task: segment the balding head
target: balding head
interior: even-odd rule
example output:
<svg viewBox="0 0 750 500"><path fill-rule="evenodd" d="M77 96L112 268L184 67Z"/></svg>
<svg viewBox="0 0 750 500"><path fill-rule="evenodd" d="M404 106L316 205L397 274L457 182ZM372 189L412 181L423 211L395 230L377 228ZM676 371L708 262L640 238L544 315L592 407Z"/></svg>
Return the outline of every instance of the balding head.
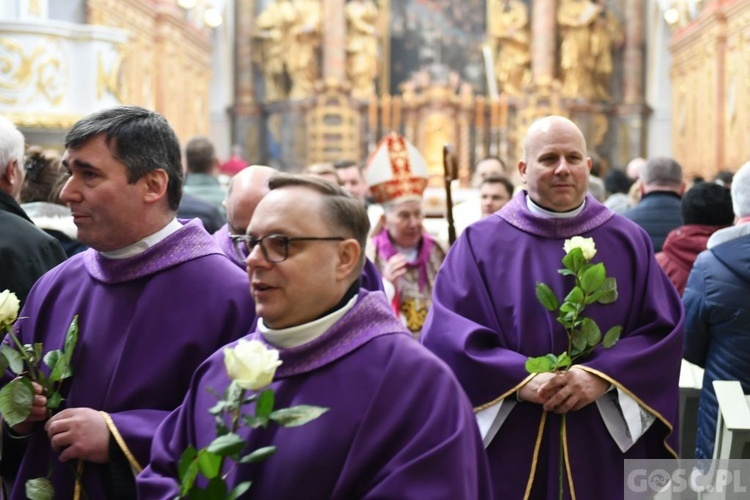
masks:
<svg viewBox="0 0 750 500"><path fill-rule="evenodd" d="M251 218L260 200L269 192L268 179L278 171L270 167L259 165L254 165L245 168L232 177L225 202L225 206L229 228L231 234L244 234Z"/></svg>
<svg viewBox="0 0 750 500"><path fill-rule="evenodd" d="M549 116L536 121L529 127L524 142L524 160L519 163L519 172L530 198L541 207L557 212L565 212L575 209L582 204L588 189L588 178L592 160L587 156L585 138L577 125L568 119L560 116Z"/></svg>

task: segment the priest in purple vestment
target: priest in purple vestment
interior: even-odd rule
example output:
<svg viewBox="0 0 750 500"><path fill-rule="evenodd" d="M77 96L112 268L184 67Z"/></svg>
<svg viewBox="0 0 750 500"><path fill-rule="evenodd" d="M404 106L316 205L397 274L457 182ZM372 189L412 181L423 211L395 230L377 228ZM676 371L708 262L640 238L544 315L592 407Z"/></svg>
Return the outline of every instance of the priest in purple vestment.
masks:
<svg viewBox="0 0 750 500"><path fill-rule="evenodd" d="M183 191L179 141L164 117L140 107L122 106L95 113L77 122L67 135L63 163L71 174L59 197L71 207L80 240L92 248L74 256L44 275L33 287L16 324L21 343L43 343L44 350L61 349L72 317L78 314L79 338L72 359L73 376L62 388L63 408L49 418L42 395L35 397L31 417L11 429L3 425L2 467L5 481L13 482L12 499L26 498L24 488L27 480L49 475L57 498L119 499L135 497L135 475L149 462L152 437L158 425L182 400L197 366L218 348L245 335L252 327L256 316L246 277L223 253L197 220L183 225L174 217Z"/></svg>
<svg viewBox="0 0 750 500"><path fill-rule="evenodd" d="M277 409L304 403L329 408L325 414L301 427L240 429L247 443L245 452L272 445L278 451L260 463L238 465L225 471L229 489L242 482L253 481L245 499L359 499L374 498L470 500L491 498L486 459L469 401L446 365L413 340L393 313L383 293L361 289L359 284L369 223L364 206L339 187L318 178L279 174L270 180L270 193L260 202L247 230L248 267L259 320L258 330L249 336L277 349L282 362L272 382ZM178 460L188 446L203 448L215 438L215 421L209 410L217 401L211 390L223 391L230 383L221 350L199 366L183 405L165 420L154 439L151 462L137 479L140 498L172 499L179 495Z"/></svg>
<svg viewBox="0 0 750 500"><path fill-rule="evenodd" d="M525 159L518 164L525 189L500 211L468 227L450 251L436 279L433 305L423 332L423 343L451 366L474 405L489 460L495 499L558 498L561 476L565 499L622 499L624 459L677 457L678 381L682 350L684 314L680 298L655 260L649 236L632 222L615 214L587 194L590 161L582 133L572 121L553 115L531 125L524 142ZM592 237L598 250L596 261L605 263L608 274L616 279L619 297L613 304L591 304L585 311L605 331L616 324L624 327L619 342L611 349L598 348L566 372L529 375L525 368L526 358L566 352L569 339L555 317L541 305L535 294L536 282L547 283L558 297L564 297L574 285L571 277L559 275L564 240L575 236Z"/></svg>

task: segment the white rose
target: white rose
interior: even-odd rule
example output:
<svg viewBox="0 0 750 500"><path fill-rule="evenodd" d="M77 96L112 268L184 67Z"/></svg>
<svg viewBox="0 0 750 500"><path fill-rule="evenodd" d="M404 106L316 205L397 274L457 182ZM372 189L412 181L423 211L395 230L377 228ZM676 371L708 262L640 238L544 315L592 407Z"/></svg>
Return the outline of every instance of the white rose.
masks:
<svg viewBox="0 0 750 500"><path fill-rule="evenodd" d="M12 293L8 290L5 290L0 293L0 326L4 325L8 326L16 320L18 315L20 302L14 293Z"/></svg>
<svg viewBox="0 0 750 500"><path fill-rule="evenodd" d="M236 382L238 386L244 389L258 390L268 385L272 382L276 369L282 362L278 358L278 350L266 348L264 344L256 340L239 340L235 347L224 349L224 360L229 377Z"/></svg>
<svg viewBox="0 0 750 500"><path fill-rule="evenodd" d="M575 236L570 239L565 240L564 247L566 254L575 248L580 248L586 261L590 261L595 256L596 252L595 244L593 238L584 238L579 236Z"/></svg>

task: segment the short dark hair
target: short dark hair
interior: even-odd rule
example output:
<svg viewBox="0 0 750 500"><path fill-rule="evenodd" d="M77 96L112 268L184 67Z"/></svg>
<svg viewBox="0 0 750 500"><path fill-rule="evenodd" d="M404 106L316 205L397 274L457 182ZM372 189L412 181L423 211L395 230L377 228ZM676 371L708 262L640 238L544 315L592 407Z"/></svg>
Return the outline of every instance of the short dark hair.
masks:
<svg viewBox="0 0 750 500"><path fill-rule="evenodd" d="M346 236L355 239L359 244L362 251L358 268L360 273L365 263L365 251L370 224L366 209L360 201L339 186L322 178L305 175L282 173L276 173L268 181L269 190L295 186L304 187L324 195L324 219L330 223L337 229L343 231Z"/></svg>
<svg viewBox="0 0 750 500"><path fill-rule="evenodd" d="M716 226L730 226L734 220L734 214L731 194L729 190L717 184L704 182L695 185L683 195L681 206L681 213L684 224L694 224Z"/></svg>
<svg viewBox="0 0 750 500"><path fill-rule="evenodd" d="M506 177L494 174L493 174L481 180L480 187L485 184L502 184L506 189L510 197L512 197L514 192L514 186L510 180Z"/></svg>
<svg viewBox="0 0 750 500"><path fill-rule="evenodd" d="M65 148L73 150L77 149L90 139L101 134L105 134L105 142L115 158L126 166L128 173L128 182L132 184L149 172L161 169L168 174L167 196L170 209L176 211L181 200L183 179L179 140L168 122L161 114L136 106L118 106L93 113L78 121L65 136Z"/></svg>
<svg viewBox="0 0 750 500"><path fill-rule="evenodd" d="M191 173L199 173L206 174L211 173L216 161L215 147L207 137L198 136L190 139L187 143L185 149L185 155L187 170Z"/></svg>
<svg viewBox="0 0 750 500"><path fill-rule="evenodd" d="M627 176L626 172L620 169L612 169L604 176L603 181L607 193L612 194L620 193L627 194L633 184L634 180Z"/></svg>

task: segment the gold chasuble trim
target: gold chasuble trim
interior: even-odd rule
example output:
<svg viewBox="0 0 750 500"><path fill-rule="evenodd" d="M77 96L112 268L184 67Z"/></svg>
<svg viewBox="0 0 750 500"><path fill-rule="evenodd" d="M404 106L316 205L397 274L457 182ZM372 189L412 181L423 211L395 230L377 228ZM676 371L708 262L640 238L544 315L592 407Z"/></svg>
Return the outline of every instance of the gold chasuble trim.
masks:
<svg viewBox="0 0 750 500"><path fill-rule="evenodd" d="M136 475L142 471L142 467L135 458L122 437L109 414L103 411L98 412L103 416L109 429L124 455L125 455Z"/></svg>
<svg viewBox="0 0 750 500"><path fill-rule="evenodd" d="M561 444L563 448L564 461L568 483L572 500L576 500L576 497L569 457L569 452L567 438L567 414L563 414L561 420Z"/></svg>
<svg viewBox="0 0 750 500"><path fill-rule="evenodd" d="M644 402L633 393L622 385L607 375L597 370L581 365L576 365L574 366L596 375L609 382L615 386L637 402L641 406L646 409L660 420L669 430L667 437L674 431L673 427L667 419ZM663 444L667 451L672 454L675 459L677 459L678 455L668 444L665 437Z"/></svg>
<svg viewBox="0 0 750 500"><path fill-rule="evenodd" d="M530 374L518 384L495 399L489 402L474 408L474 412L476 413L496 404L510 395L517 391L538 374Z"/></svg>
<svg viewBox="0 0 750 500"><path fill-rule="evenodd" d="M538 455L540 450L542 439L548 412L544 410L543 412L539 427L532 460L531 468L524 497L524 500L528 500L529 498L535 477L538 459Z"/></svg>
<svg viewBox="0 0 750 500"><path fill-rule="evenodd" d="M84 464L84 460L78 460L76 467L76 479L74 489L74 500L80 500L82 491L82 480Z"/></svg>

